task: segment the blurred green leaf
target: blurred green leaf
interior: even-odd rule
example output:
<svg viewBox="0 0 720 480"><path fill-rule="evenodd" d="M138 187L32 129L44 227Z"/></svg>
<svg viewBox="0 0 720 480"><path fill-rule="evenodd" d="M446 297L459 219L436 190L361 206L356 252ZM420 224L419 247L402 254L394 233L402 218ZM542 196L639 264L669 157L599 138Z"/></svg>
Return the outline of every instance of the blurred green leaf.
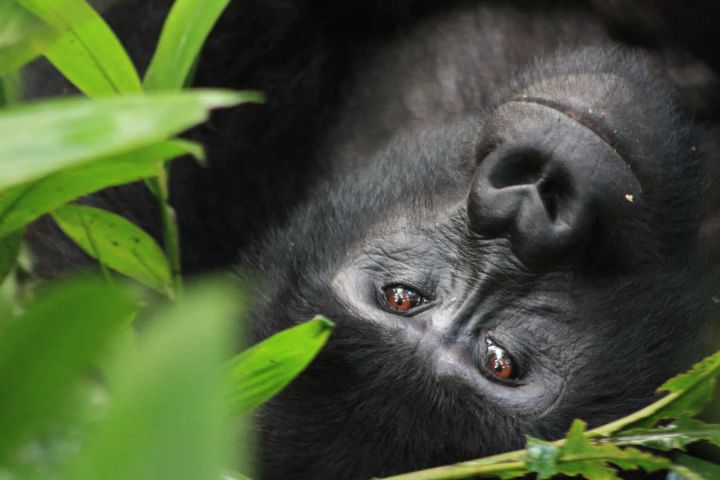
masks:
<svg viewBox="0 0 720 480"><path fill-rule="evenodd" d="M180 140L169 140L133 151L92 161L86 164L65 169L29 183L13 187L0 194L0 238L14 231L42 215L79 197L107 187L123 184L156 176L163 162L185 154L203 157L203 150L198 144Z"/></svg>
<svg viewBox="0 0 720 480"><path fill-rule="evenodd" d="M130 221L119 215L97 208L81 205L67 205L55 210L51 215L64 233L68 236L89 255L109 267L163 293L170 291L171 285L171 275L168 262L161 248L151 236Z"/></svg>
<svg viewBox="0 0 720 480"><path fill-rule="evenodd" d="M22 241L24 230L18 230L4 237L0 237L0 284L2 284L7 275L12 271L16 264Z"/></svg>
<svg viewBox="0 0 720 480"><path fill-rule="evenodd" d="M56 33L36 17L17 3L13 1L3 0L0 4L0 77L20 67L40 54L40 52L49 46Z"/></svg>
<svg viewBox="0 0 720 480"><path fill-rule="evenodd" d="M0 391L0 423L2 430L0 437L0 462L22 443L47 425L61 408L72 389L88 368L106 349L113 338L125 324L135 308L120 291L95 280L73 280L45 292L22 317L5 324L0 331L0 377L2 384Z"/></svg>
<svg viewBox="0 0 720 480"><path fill-rule="evenodd" d="M222 363L229 351L233 334L231 327L238 312L238 296L234 289L224 286L213 285L199 291L188 290L181 302L156 318L145 333L136 349L125 352L115 359L110 385L113 396L107 415L101 422L76 460L71 477L80 480L157 480L161 479L184 480L218 480L222 466L227 465L230 445L228 428L230 423L223 400L226 389Z"/></svg>
<svg viewBox="0 0 720 480"><path fill-rule="evenodd" d="M16 73L10 73L0 76L0 109L4 108L18 101L21 97L20 86L20 75Z"/></svg>
<svg viewBox="0 0 720 480"><path fill-rule="evenodd" d="M232 410L238 414L243 414L271 398L289 383L308 366L327 341L334 325L331 321L321 315L312 320L276 334L242 353L233 359L230 364L231 395L230 399Z"/></svg>
<svg viewBox="0 0 720 480"><path fill-rule="evenodd" d="M677 468L667 476L667 480L715 480L720 479L720 465L713 463L685 454L679 454L675 459L677 466L682 468Z"/></svg>
<svg viewBox="0 0 720 480"><path fill-rule="evenodd" d="M186 85L194 64L210 31L228 4L230 0L176 0L165 22L156 50L144 79L145 88L149 90L170 89L179 89Z"/></svg>
<svg viewBox="0 0 720 480"><path fill-rule="evenodd" d="M704 423L698 420L687 418L680 418L668 425L650 429L644 428L630 429L612 437L614 443L621 445L636 445L665 451L673 449L682 449L687 445L696 441L705 440L720 446L720 425Z"/></svg>
<svg viewBox="0 0 720 480"><path fill-rule="evenodd" d="M55 67L82 92L90 96L111 95L121 93L140 93L142 89L139 77L130 59L115 35L105 22L85 0L14 0L59 33L58 37L43 53Z"/></svg>
<svg viewBox="0 0 720 480"><path fill-rule="evenodd" d="M256 94L237 92L200 90L172 93L163 93L90 100L81 98L53 100L11 108L0 112L0 190L16 184L24 183L53 172L99 158L134 150L154 144L180 132L206 119L210 109L231 106L256 99Z"/></svg>

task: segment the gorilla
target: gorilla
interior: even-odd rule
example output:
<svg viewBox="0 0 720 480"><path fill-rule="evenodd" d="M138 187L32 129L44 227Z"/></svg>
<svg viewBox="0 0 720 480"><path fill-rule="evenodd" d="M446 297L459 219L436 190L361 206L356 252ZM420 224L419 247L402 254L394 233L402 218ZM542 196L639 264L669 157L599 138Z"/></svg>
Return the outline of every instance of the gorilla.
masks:
<svg viewBox="0 0 720 480"><path fill-rule="evenodd" d="M561 438L575 417L596 426L628 414L655 399L655 387L712 349L712 236L717 232L711 186L718 138L718 53L710 40L720 13L711 0L680 8L672 1L422 1L235 0L211 37L196 72L195 85L261 89L267 93L268 103L215 114L210 123L189 133L209 149L210 169L179 161L173 173L173 197L183 234L183 266L190 275L240 264L241 274L254 279L251 337L256 341L320 313L334 320L337 328L320 356L294 383L257 413L260 479L364 479L465 460L523 447L525 434L547 439ZM139 1L113 5L107 18L141 65L146 65L169 1ZM86 201L122 212L157 235L157 211L141 184L108 190ZM30 234L42 274L51 275L87 261L76 251L62 246L57 231L48 221L38 223ZM29 83L38 96L68 89L38 66Z"/></svg>

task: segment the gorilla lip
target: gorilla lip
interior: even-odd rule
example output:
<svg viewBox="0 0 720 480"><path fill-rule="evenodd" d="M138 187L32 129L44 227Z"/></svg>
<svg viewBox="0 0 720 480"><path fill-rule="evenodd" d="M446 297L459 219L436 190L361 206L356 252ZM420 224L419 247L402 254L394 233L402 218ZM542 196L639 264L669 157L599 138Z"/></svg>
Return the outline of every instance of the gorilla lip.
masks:
<svg viewBox="0 0 720 480"><path fill-rule="evenodd" d="M639 178L632 163L621 153L623 149L616 137L606 129L606 125L603 125L605 118L605 112L601 110L597 115L593 115L593 111L590 107L586 110L579 110L561 102L540 97L523 95L510 100L514 102L527 103L540 105L556 111L587 128L608 145L613 152L628 166L635 177Z"/></svg>

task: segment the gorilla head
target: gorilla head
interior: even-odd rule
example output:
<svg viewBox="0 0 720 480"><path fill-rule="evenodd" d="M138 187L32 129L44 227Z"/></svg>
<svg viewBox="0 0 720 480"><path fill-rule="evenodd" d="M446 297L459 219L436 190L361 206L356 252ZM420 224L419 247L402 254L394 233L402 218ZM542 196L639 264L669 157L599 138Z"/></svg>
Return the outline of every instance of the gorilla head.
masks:
<svg viewBox="0 0 720 480"><path fill-rule="evenodd" d="M587 50L557 55L518 74L505 93L479 113L396 137L364 168L348 172L345 182L323 193L324 198L298 213L289 228L276 234L261 263L270 282L259 294L264 300L252 323L256 339L318 313L326 314L338 324L326 349L304 374L260 414L259 427L263 445L262 478L365 478L473 458L523 446L525 433L544 438L561 437L574 417L596 425L622 416L650 401L659 383L688 364L702 323L705 294L694 257L702 188L702 166L686 122L677 111L671 94L650 74L640 58L615 51Z"/></svg>

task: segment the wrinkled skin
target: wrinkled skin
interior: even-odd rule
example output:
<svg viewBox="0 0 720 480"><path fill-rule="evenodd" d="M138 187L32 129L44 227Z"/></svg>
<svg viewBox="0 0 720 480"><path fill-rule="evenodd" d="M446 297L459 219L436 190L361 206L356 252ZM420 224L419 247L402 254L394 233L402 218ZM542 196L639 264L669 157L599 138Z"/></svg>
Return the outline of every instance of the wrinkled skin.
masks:
<svg viewBox="0 0 720 480"><path fill-rule="evenodd" d="M576 416L598 426L650 402L655 387L696 354L708 297L693 258L701 189L701 164L682 119L671 110L669 94L649 76L640 59L617 52L584 51L556 57L523 74L502 98L479 115L468 115L446 125L410 132L384 146L370 165L353 173L345 184L313 206L276 240L263 264L278 262L267 278L286 280L275 286L255 324L258 337L320 311L338 323L329 346L307 373L260 415L260 428L265 447L264 478L365 478L472 458L523 446L524 434L558 439ZM513 381L499 381L488 366L488 339L514 357L519 376ZM411 287L428 301L407 312L392 311L382 290L392 284Z"/></svg>
<svg viewBox="0 0 720 480"><path fill-rule="evenodd" d="M211 168L206 172L181 163L174 174L174 193L183 232L185 269L195 273L233 264L240 250L242 272L257 286L250 333L256 341L320 313L337 323L329 344L307 371L257 414L261 479L362 479L470 459L523 446L525 433L547 439L560 438L577 416L593 426L616 419L654 400L656 386L712 349L710 289L702 237L714 231L702 208L716 146L717 80L714 50L705 48L703 28L675 43L666 40L665 4L609 2L559 2L507 4L503 2L349 2L341 6L311 1L238 2L226 14L198 69L196 84L260 88L269 93L269 104L216 116L211 125L192 134L209 145ZM117 7L110 19L140 59L147 58L146 38L163 14L162 2L145 2L131 15ZM119 189L90 200L122 212L157 232L153 211L142 210L137 189ZM35 248L49 274L82 260L68 248L58 258L54 228L40 224L35 231ZM627 49L634 38L624 21L642 6L647 18L664 20L642 26L644 50ZM491 360L498 348L512 359L512 377L503 380ZM392 307L392 288L411 293L418 304L404 312ZM131 35L132 18L148 19L141 35Z"/></svg>

